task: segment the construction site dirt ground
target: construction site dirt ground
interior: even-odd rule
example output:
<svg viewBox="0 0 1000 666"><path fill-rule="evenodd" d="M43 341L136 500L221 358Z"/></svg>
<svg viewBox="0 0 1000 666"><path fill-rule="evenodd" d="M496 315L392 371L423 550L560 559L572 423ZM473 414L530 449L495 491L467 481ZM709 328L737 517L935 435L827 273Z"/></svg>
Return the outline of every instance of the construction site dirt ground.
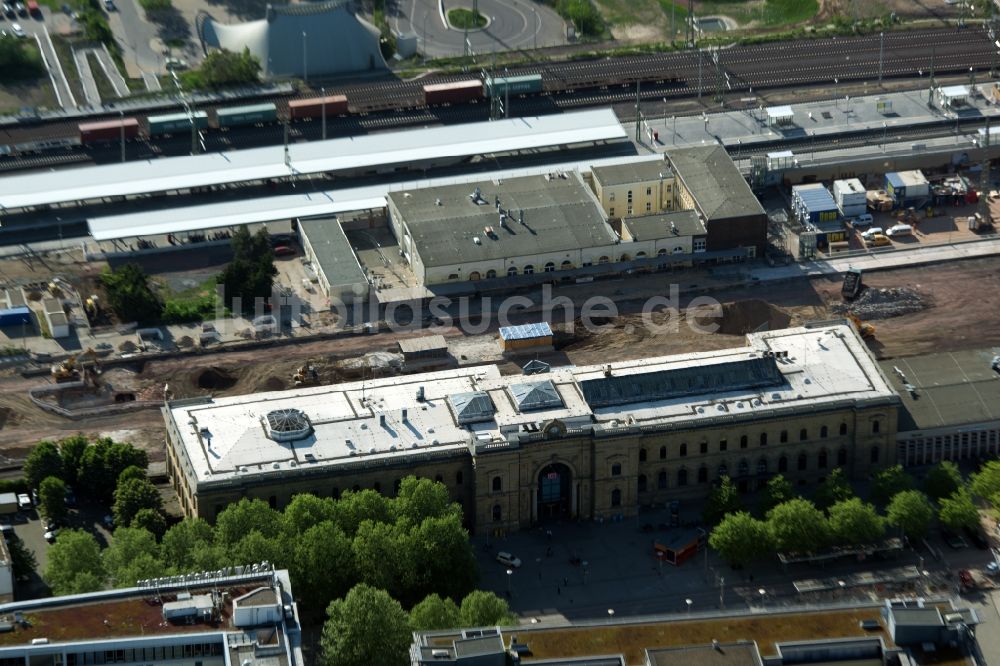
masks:
<svg viewBox="0 0 1000 666"><path fill-rule="evenodd" d="M842 303L840 278L814 278L728 289L707 294L722 305L687 308L695 294L680 297L681 314L667 327L662 312L652 316L662 330L650 330L644 323L642 309L646 294L669 279L659 275L590 285L590 292L605 292L616 300L621 314L593 331L556 322L556 350L536 356L554 364L592 364L625 359L718 349L742 345L747 331L796 325L835 317L832 307ZM398 339L423 335L427 331L408 331L289 344L280 348L280 353L267 349L212 353L136 363L105 372L115 385L154 399L168 383L173 397L222 396L291 388L294 370L307 362L316 366L321 384L399 372ZM876 333L870 344L877 357L886 358L974 348L1000 347L1000 257L864 274L864 284L875 289L906 287L918 293L926 307L917 312L875 321ZM0 379L0 464L15 465L38 440L57 438L80 432L130 441L148 450L153 461L164 459L163 419L159 409L147 408L121 415L69 420L42 411L29 400L28 389L50 381L45 376L25 378L8 370ZM455 328L442 331L458 364L499 363L504 372L516 372L529 357L507 360L500 355L495 327L480 335L464 336ZM689 326L690 321L720 325L717 333L700 332ZM725 315L712 320L712 312ZM680 281L695 279L686 274Z"/></svg>

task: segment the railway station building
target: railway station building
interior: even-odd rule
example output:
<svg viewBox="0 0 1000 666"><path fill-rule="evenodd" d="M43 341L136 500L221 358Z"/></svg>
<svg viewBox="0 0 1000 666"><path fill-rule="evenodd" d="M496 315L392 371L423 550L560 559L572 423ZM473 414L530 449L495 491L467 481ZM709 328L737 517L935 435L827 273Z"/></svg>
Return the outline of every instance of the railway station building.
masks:
<svg viewBox="0 0 1000 666"><path fill-rule="evenodd" d="M745 347L582 367L554 368L543 374L503 376L497 366L476 366L342 384L224 398L203 397L170 401L164 405L169 472L184 514L213 520L228 504L244 497L259 498L280 509L298 492L335 497L347 490L373 489L391 495L407 474L444 482L475 532L496 535L555 519L603 520L635 515L640 506L705 497L721 476L730 475L743 492L759 488L777 472L803 487L818 483L837 466L854 478L865 478L873 468L894 464L897 415L900 399L856 333L846 322L827 322L809 326L747 335Z"/></svg>
<svg viewBox="0 0 1000 666"><path fill-rule="evenodd" d="M667 164L661 161L654 162L637 162L599 167L594 167L591 172L594 188L603 210L609 219L655 214L672 210L674 206L674 176Z"/></svg>

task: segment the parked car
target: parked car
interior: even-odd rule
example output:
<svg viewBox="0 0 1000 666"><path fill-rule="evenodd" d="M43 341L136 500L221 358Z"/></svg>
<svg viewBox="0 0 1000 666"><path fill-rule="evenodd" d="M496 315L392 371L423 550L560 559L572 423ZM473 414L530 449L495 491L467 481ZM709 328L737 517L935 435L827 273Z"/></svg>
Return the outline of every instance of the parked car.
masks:
<svg viewBox="0 0 1000 666"><path fill-rule="evenodd" d="M861 233L862 239L867 240L875 235L885 234L883 228L879 227L872 227Z"/></svg>
<svg viewBox="0 0 1000 666"><path fill-rule="evenodd" d="M275 256L292 256L296 254L294 249L286 245L279 245L274 248L274 252Z"/></svg>
<svg viewBox="0 0 1000 666"><path fill-rule="evenodd" d="M868 247L882 247L891 245L891 240L886 236L882 234L876 234L864 240Z"/></svg>
<svg viewBox="0 0 1000 666"><path fill-rule="evenodd" d="M20 510L30 510L33 506L30 498L28 494L24 493L21 493L17 495L18 506Z"/></svg>
<svg viewBox="0 0 1000 666"><path fill-rule="evenodd" d="M22 17L26 17L28 15L28 11L26 5L21 2L16 2L14 6L18 15Z"/></svg>
<svg viewBox="0 0 1000 666"><path fill-rule="evenodd" d="M885 235L893 237L909 236L913 234L913 230L912 226L905 224L896 224L886 230Z"/></svg>
<svg viewBox="0 0 1000 666"><path fill-rule="evenodd" d="M49 543L53 543L56 539L58 533L58 529L53 528L52 530L47 530L43 535L45 540Z"/></svg>
<svg viewBox="0 0 1000 666"><path fill-rule="evenodd" d="M956 549L966 548L969 544L959 535L946 529L942 529L941 532L942 537L949 547Z"/></svg>
<svg viewBox="0 0 1000 666"><path fill-rule="evenodd" d="M9 18L16 18L16 10L13 4L8 3L4 3L3 7L3 11L5 15Z"/></svg>
<svg viewBox="0 0 1000 666"><path fill-rule="evenodd" d="M106 11L111 12L115 11L116 7L113 0L104 0L104 4Z"/></svg>
<svg viewBox="0 0 1000 666"><path fill-rule="evenodd" d="M513 568L521 567L522 561L508 552L502 551L497 553L496 560L505 566Z"/></svg>
<svg viewBox="0 0 1000 666"><path fill-rule="evenodd" d="M24 38L27 36L21 25L18 23L11 23L11 29L12 33L19 38Z"/></svg>
<svg viewBox="0 0 1000 666"><path fill-rule="evenodd" d="M991 561L986 565L985 570L989 575L994 576L998 573L1000 573L1000 565L995 561Z"/></svg>

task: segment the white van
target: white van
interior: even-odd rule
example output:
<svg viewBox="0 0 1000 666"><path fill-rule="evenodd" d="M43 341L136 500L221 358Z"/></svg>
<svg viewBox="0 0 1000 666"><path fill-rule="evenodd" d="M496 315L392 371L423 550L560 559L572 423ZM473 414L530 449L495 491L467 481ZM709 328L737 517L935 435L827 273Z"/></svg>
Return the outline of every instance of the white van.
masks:
<svg viewBox="0 0 1000 666"><path fill-rule="evenodd" d="M912 235L913 231L912 226L905 224L898 224L891 227L886 231L885 235L891 237Z"/></svg>
<svg viewBox="0 0 1000 666"><path fill-rule="evenodd" d="M854 221L853 226L857 228L865 227L871 225L873 222L873 216L869 213L864 213L858 216Z"/></svg>
<svg viewBox="0 0 1000 666"><path fill-rule="evenodd" d="M880 227L873 227L861 233L862 240L870 240L873 236L878 235L884 234L884 230Z"/></svg>

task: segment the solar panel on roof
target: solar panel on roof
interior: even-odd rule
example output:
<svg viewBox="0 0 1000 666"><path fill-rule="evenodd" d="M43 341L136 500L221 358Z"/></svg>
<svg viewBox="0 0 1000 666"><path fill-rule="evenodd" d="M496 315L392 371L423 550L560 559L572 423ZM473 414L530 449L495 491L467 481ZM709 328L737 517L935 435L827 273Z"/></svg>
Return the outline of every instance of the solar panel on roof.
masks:
<svg viewBox="0 0 1000 666"><path fill-rule="evenodd" d="M534 323L514 326L502 327L499 330L501 338L505 340L515 340L530 339L551 336L552 334L551 328L547 322Z"/></svg>
<svg viewBox="0 0 1000 666"><path fill-rule="evenodd" d="M586 401L592 407L611 406L653 400L660 400L710 392L735 391L782 384L784 380L775 360L771 358L754 358L697 367L686 367L632 375L603 377L582 381L581 386Z"/></svg>
<svg viewBox="0 0 1000 666"><path fill-rule="evenodd" d="M531 384L514 384L510 385L510 391L519 411L523 412L527 411L557 407L561 407L563 403L558 392L550 379L542 382Z"/></svg>

